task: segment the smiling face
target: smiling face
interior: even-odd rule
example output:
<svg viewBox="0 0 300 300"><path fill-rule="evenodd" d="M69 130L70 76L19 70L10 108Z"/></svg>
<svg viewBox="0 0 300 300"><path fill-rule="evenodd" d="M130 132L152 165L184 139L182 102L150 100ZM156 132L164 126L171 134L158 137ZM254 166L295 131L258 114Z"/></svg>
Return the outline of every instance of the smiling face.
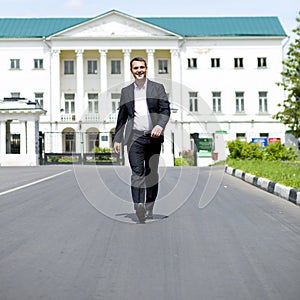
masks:
<svg viewBox="0 0 300 300"><path fill-rule="evenodd" d="M142 80L146 78L147 67L146 66L144 61L133 61L132 63L131 72L136 80Z"/></svg>

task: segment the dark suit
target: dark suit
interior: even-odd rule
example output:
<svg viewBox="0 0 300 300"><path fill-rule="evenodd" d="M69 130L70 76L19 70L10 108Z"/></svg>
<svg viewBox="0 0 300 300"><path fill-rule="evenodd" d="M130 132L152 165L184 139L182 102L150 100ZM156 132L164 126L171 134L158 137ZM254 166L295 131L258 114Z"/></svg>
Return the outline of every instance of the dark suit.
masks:
<svg viewBox="0 0 300 300"><path fill-rule="evenodd" d="M121 93L120 104L116 128L114 142L122 142L127 146L130 165L132 170L131 183L132 197L134 203L144 203L145 199L145 187L146 189L146 202L154 202L156 198L158 190L158 165L161 148L161 144L164 140L163 134L157 138L153 138L149 135L144 135L133 130L135 110L134 91L134 82L128 86L122 89ZM148 109L152 122L153 127L159 125L164 129L170 117L170 111L169 102L163 85L149 80L147 80L146 98Z"/></svg>

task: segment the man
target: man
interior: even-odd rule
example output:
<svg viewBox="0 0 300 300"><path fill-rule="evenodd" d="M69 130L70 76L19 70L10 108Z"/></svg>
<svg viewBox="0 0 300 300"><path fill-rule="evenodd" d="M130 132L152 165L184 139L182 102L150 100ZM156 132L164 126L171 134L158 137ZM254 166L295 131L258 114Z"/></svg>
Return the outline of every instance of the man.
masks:
<svg viewBox="0 0 300 300"><path fill-rule="evenodd" d="M161 145L164 141L163 132L170 116L170 111L169 102L163 85L149 80L146 76L147 70L147 63L142 57L134 57L130 63L130 69L135 81L131 84L121 90L120 104L115 134L114 141L114 148L117 153L120 153L121 142L127 145L128 155L130 166L132 171L131 180L131 193L134 204L134 208L140 223L144 223L146 218L153 218L153 208L158 192L158 169L159 157L161 150Z"/></svg>

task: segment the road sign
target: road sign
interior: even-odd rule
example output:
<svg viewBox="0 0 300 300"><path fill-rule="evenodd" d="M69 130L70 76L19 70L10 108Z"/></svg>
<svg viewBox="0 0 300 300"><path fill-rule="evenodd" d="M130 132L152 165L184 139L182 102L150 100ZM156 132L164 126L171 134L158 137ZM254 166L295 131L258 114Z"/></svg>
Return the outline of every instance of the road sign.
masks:
<svg viewBox="0 0 300 300"><path fill-rule="evenodd" d="M267 146L268 144L268 139L265 137L261 137L257 138L252 138L252 143L257 143L261 145L262 146Z"/></svg>

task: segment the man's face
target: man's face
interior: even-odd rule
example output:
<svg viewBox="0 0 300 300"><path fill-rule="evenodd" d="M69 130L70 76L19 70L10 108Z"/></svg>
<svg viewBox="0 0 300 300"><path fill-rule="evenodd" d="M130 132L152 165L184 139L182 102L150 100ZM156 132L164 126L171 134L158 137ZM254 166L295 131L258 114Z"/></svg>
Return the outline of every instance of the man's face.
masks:
<svg viewBox="0 0 300 300"><path fill-rule="evenodd" d="M134 61L132 64L132 66L131 71L135 79L140 80L145 78L146 76L147 69L144 62L142 61Z"/></svg>

